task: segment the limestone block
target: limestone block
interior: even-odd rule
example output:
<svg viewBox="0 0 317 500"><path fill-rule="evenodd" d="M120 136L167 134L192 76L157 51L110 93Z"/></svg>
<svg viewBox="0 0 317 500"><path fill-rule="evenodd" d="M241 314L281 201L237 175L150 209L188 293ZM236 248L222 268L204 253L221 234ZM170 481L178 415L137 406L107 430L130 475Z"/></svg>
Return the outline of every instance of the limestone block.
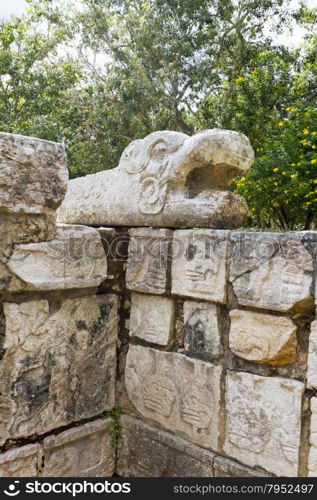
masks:
<svg viewBox="0 0 317 500"><path fill-rule="evenodd" d="M254 154L248 138L238 133L226 130L214 129L204 131L191 137L181 133L168 131L155 132L142 139L134 141L124 150L117 168L76 179L70 181L66 196L58 215L60 222L94 225L169 227L199 227L230 228L242 226L247 213L247 207L243 198L226 190L232 178L246 172L250 167L254 159Z"/></svg>
<svg viewBox="0 0 317 500"><path fill-rule="evenodd" d="M55 219L45 214L20 214L0 213L0 232L1 236L0 241L0 292L4 291L10 287L13 288L23 287L23 283L8 270L7 264L14 250L14 244L36 242L47 240L54 238L56 231Z"/></svg>
<svg viewBox="0 0 317 500"><path fill-rule="evenodd" d="M174 232L172 250L173 255L172 270L172 293L180 295L222 303L226 303L227 297L227 290L226 283L228 266L229 238L229 231L201 230L179 230Z"/></svg>
<svg viewBox="0 0 317 500"><path fill-rule="evenodd" d="M145 295L137 293L133 293L131 303L130 330L130 336L136 336L148 342L166 346L169 344L172 338L174 326L175 304L173 299L151 295Z"/></svg>
<svg viewBox="0 0 317 500"><path fill-rule="evenodd" d="M233 460L220 456L216 456L214 460L214 476L217 477L269 477L270 475L263 472L245 466Z"/></svg>
<svg viewBox="0 0 317 500"><path fill-rule="evenodd" d="M218 428L220 405L220 385L221 367L202 361L189 358L183 355L172 352L165 352L130 344L126 362L125 379L127 392L132 402L141 415L158 423L166 429L178 434L196 444L216 450L218 446Z"/></svg>
<svg viewBox="0 0 317 500"><path fill-rule="evenodd" d="M59 434L45 438L43 443L44 451L44 469L42 475L44 477L109 477L113 476L115 467L115 450L112 441L111 426L109 420L98 419L94 421L65 431Z"/></svg>
<svg viewBox="0 0 317 500"><path fill-rule="evenodd" d="M198 356L202 359L213 359L221 356L222 352L221 338L219 329L217 307L215 304L209 304L205 302L185 301L184 304L184 328L185 352L190 355Z"/></svg>
<svg viewBox="0 0 317 500"><path fill-rule="evenodd" d="M122 432L118 449L118 460L116 473L122 477L213 477L213 468L214 454L171 434L151 426L137 419L124 415L121 418Z"/></svg>
<svg viewBox="0 0 317 500"><path fill-rule="evenodd" d="M24 136L0 132L0 211L15 213L40 214L45 213L46 209L57 209L63 199L67 188L68 172L66 166L66 155L62 144Z"/></svg>
<svg viewBox="0 0 317 500"><path fill-rule="evenodd" d="M172 231L167 229L135 228L129 230L130 237L128 262L126 276L126 284L128 289L146 293L163 294L167 292L169 284L169 279L171 260L170 256L172 236Z"/></svg>
<svg viewBox="0 0 317 500"><path fill-rule="evenodd" d="M317 389L317 319L311 325L311 331L309 339L309 348L307 364L307 387L313 389Z"/></svg>
<svg viewBox="0 0 317 500"><path fill-rule="evenodd" d="M40 448L38 444L31 444L21 447L12 449L4 453L0 454L0 477L37 477Z"/></svg>
<svg viewBox="0 0 317 500"><path fill-rule="evenodd" d="M309 313L313 311L313 300L311 292L313 265L312 257L301 241L300 235L293 233L284 234L268 233L232 233L231 237L233 242L233 253L230 272L230 280L233 284L233 288L238 300L239 304L248 306L285 312L290 311Z"/></svg>
<svg viewBox="0 0 317 500"><path fill-rule="evenodd" d="M317 398L313 397L310 402L311 406L311 417L310 440L310 448L308 462L308 477L317 477Z"/></svg>
<svg viewBox="0 0 317 500"><path fill-rule="evenodd" d="M26 244L16 246L7 266L12 274L24 283L20 287L25 290L49 290L94 287L99 286L101 282L107 276L107 260L98 231L84 226L60 225L57 230L56 238L48 242ZM14 286L10 286L10 290L14 290Z"/></svg>
<svg viewBox="0 0 317 500"><path fill-rule="evenodd" d="M92 417L113 408L116 362L117 311L118 302L117 297L112 295L105 296L99 295L64 300L61 304L55 303L50 306L47 300L36 300L18 304L5 302L4 307L6 326L3 358L0 365L0 446L8 439L25 437L29 435L46 433L51 430L78 420Z"/></svg>
<svg viewBox="0 0 317 500"><path fill-rule="evenodd" d="M267 363L273 365L279 365L291 363L296 360L296 349L297 345L296 332L296 325L289 318L282 316L273 316L268 314L258 313L252 311L234 310L230 312L231 323L229 337L229 348L235 355L252 362L263 363Z"/></svg>
<svg viewBox="0 0 317 500"><path fill-rule="evenodd" d="M227 376L226 401L226 410L227 418L224 450L227 455L253 467L259 466L271 473L281 476L298 476L298 462L301 427L301 413L302 395L304 391L304 385L298 381L279 377L269 378L242 372L229 372Z"/></svg>

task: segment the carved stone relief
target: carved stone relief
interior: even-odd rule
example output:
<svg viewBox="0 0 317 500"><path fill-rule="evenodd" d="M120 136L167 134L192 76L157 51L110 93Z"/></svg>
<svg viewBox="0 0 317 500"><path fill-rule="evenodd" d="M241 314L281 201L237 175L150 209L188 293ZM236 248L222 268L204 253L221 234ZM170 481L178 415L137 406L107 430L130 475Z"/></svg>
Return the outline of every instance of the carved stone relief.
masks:
<svg viewBox="0 0 317 500"><path fill-rule="evenodd" d="M221 303L226 303L227 299L227 280L229 241L229 232L225 231L205 230L178 230L174 232L172 249L173 253L172 272L172 293L189 297L208 300Z"/></svg>
<svg viewBox="0 0 317 500"><path fill-rule="evenodd" d="M218 448L218 429L221 368L206 362L188 358L184 355L168 352L163 352L130 344L127 358L125 376L127 392L132 402L141 415L158 423L169 430L188 439L192 442L214 450Z"/></svg>
<svg viewBox="0 0 317 500"><path fill-rule="evenodd" d="M149 295L145 295L137 293L133 293L131 303L130 328L130 336L136 336L148 342L166 346L169 344L172 338L174 326L174 319L175 307L174 300L168 298Z"/></svg>
<svg viewBox="0 0 317 500"><path fill-rule="evenodd" d="M227 376L226 395L226 412L227 416L226 437L224 448L226 454L252 467L259 466L270 472L279 476L298 476L298 469L299 451L301 428L301 415L302 395L304 391L304 385L299 381L275 377L264 377L242 372L229 372Z"/></svg>

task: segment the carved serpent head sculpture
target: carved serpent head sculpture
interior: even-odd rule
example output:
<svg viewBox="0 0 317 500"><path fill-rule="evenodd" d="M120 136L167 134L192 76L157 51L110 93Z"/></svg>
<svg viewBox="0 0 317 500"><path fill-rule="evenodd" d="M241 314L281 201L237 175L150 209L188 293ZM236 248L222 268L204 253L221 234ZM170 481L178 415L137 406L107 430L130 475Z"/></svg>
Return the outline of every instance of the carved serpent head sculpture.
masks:
<svg viewBox="0 0 317 500"><path fill-rule="evenodd" d="M59 211L58 219L60 222L96 225L102 224L108 225L146 226L235 228L242 224L247 213L247 207L243 198L228 191L227 188L232 178L248 171L254 159L254 153L249 141L244 135L228 130L213 129L207 130L190 137L182 133L167 131L154 132L143 139L134 140L123 152L117 168L70 181L65 199Z"/></svg>

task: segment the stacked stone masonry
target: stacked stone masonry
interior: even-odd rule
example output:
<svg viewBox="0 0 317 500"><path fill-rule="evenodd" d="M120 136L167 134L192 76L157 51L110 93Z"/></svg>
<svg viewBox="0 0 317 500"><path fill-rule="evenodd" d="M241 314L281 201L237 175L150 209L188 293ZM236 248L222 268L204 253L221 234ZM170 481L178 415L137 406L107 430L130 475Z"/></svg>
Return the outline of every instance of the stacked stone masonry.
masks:
<svg viewBox="0 0 317 500"><path fill-rule="evenodd" d="M170 224L173 199L157 224L148 200L143 199L142 219L137 219L138 208L133 206L130 219L119 212L117 226L95 218L67 195L57 223L56 214L66 192L68 174L62 145L8 134L0 134L0 477L130 476L237 477L277 476L317 476L317 323L316 321L317 232L262 233L226 229L236 224L212 223L200 214L190 225L190 212L186 208L178 223ZM192 141L183 135L161 137L166 152L156 135L154 144L147 138L152 156L146 166L156 172L158 159L171 153L175 165L186 165L186 153L192 161L199 141L211 140L207 133ZM124 155L120 162L124 175L136 175ZM248 165L252 156L247 146Z"/></svg>

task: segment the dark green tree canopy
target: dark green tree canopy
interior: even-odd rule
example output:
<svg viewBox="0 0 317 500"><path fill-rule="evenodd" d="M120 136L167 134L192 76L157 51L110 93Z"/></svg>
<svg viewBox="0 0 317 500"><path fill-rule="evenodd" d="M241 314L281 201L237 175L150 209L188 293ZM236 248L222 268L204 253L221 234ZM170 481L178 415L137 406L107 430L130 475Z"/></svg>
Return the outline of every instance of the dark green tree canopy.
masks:
<svg viewBox="0 0 317 500"><path fill-rule="evenodd" d="M0 24L0 129L65 142L71 175L77 176L116 166L122 151L131 140L161 129L172 129L192 134L205 128L222 127L240 131L248 135L256 151L256 161L247 178L237 179L232 187L246 197L250 207L250 224L262 227L281 228L308 228L316 224L317 191L316 138L316 55L317 47L316 24L316 9L307 9L304 1L294 13L286 0L128 0L29 0L29 11L20 19L14 19ZM307 34L304 46L291 49L278 42L278 36L294 23L300 24Z"/></svg>

